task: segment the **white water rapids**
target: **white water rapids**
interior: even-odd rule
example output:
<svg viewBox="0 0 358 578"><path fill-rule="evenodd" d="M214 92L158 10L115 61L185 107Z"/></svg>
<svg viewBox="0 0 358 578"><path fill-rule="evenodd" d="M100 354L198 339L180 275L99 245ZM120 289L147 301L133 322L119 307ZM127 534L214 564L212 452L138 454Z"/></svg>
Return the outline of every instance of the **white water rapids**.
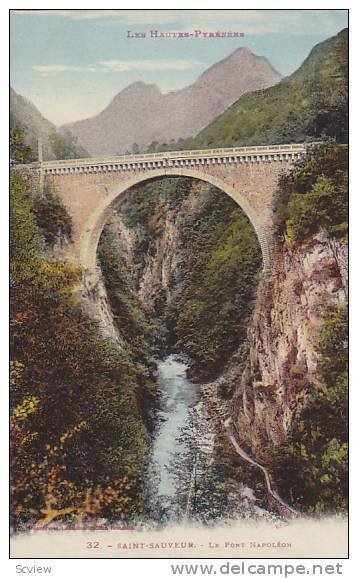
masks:
<svg viewBox="0 0 358 578"><path fill-rule="evenodd" d="M152 466L156 469L159 480L156 491L158 495L168 498L172 498L176 490L175 482L167 469L173 456L177 456L183 450L182 446L178 441L182 428L186 426L189 418L189 410L199 402L199 386L191 382L186 376L187 365L174 355L170 355L165 360L158 362L158 384L162 397L161 408L157 415L158 424L152 450Z"/></svg>

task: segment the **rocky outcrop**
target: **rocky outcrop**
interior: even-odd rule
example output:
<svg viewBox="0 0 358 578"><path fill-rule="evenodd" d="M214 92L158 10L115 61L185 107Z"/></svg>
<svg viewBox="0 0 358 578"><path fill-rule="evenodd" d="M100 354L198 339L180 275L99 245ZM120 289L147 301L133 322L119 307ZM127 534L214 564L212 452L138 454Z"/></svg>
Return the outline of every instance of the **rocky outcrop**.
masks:
<svg viewBox="0 0 358 578"><path fill-rule="evenodd" d="M127 226L121 209L114 213L108 223L115 240L119 255L128 273L131 290L140 307L148 316L161 314L179 288L188 267L190 257L186 248L186 238L190 235L199 215L210 198L209 186L202 183L193 183L186 197L171 207L163 199L159 201L153 214L146 225ZM122 347L124 343L120 329L115 322L101 271L99 267L97 271L87 274L80 295L81 303L88 314L98 324L103 336L115 342L117 346Z"/></svg>
<svg viewBox="0 0 358 578"><path fill-rule="evenodd" d="M83 309L95 323L97 323L101 333L104 337L114 342L117 347L122 348L125 344L125 337L121 333L120 327L115 322L104 280L100 267L93 271L89 271L85 273L83 283L80 288L79 296ZM118 249L133 282L133 290L134 290L136 275L136 269L134 263L134 253L135 245L138 241L136 231L125 226L120 212L114 214L108 222L112 232L114 233Z"/></svg>
<svg viewBox="0 0 358 578"><path fill-rule="evenodd" d="M320 379L317 370L317 346L325 312L331 306L344 306L347 300L347 246L329 237L323 231L298 250L279 247L274 258L276 262L275 270L262 277L258 289L255 308L249 322L246 349L237 352L216 384L218 392L234 391L232 410L242 444L255 456L264 460L269 459L272 449L285 443L296 420L306 405L312 388L319 387Z"/></svg>
<svg viewBox="0 0 358 578"><path fill-rule="evenodd" d="M84 278L84 282L80 289L78 296L84 311L98 326L102 336L107 339L111 340L119 349L122 349L125 342L125 340L115 322L109 300L104 281L100 270L90 274L86 274Z"/></svg>
<svg viewBox="0 0 358 578"><path fill-rule="evenodd" d="M139 283L138 296L143 308L148 312L153 311L159 306L168 303L180 280L179 275L182 270L187 268L187 260L188 256L185 250L185 243L186 233L192 226L208 199L208 185L193 183L189 194L182 202L172 209L160 204L149 223L149 228L152 239L151 247L145 256L143 272Z"/></svg>
<svg viewBox="0 0 358 578"><path fill-rule="evenodd" d="M169 208L160 201L155 212L151 218L146 229L140 224L133 227L126 226L121 210L115 212L107 223L114 237L118 252L128 272L132 291L138 301L138 305L148 314L153 314L170 300L171 294L176 285L176 274L183 266L186 256L183 246L183 233L190 225L207 200L206 191L208 187L202 185L198 186L193 185L191 192L183 201L173 208ZM124 344L124 339L119 328L114 320L112 310L101 271L98 267L97 270L86 274L79 296L83 307L87 314L97 323L103 336L111 340L121 348ZM137 251L149 233L148 249L144 251ZM60 257L60 245L57 252Z"/></svg>

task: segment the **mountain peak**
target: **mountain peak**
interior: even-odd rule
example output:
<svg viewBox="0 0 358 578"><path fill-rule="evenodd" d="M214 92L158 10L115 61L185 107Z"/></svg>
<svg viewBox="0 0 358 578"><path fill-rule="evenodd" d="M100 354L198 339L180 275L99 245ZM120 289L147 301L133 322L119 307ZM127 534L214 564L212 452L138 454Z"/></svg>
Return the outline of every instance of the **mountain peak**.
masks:
<svg viewBox="0 0 358 578"><path fill-rule="evenodd" d="M215 143L216 147L247 146L261 144L310 141L333 136L338 142L347 142L348 58L348 39L346 31L342 32L316 45L298 69L274 87L247 95L235 103L217 118L199 134L188 142L185 146L205 149Z"/></svg>
<svg viewBox="0 0 358 578"><path fill-rule="evenodd" d="M141 80L131 84L118 93L104 111L95 117L67 125L66 129L92 154L111 154L132 149L133 142L144 148L154 141L163 142L190 137L206 126L245 93L271 86L280 80L280 76L264 58L255 56L248 47L238 47L235 51L209 68L192 84L183 89L163 94L156 84L147 84Z"/></svg>
<svg viewBox="0 0 358 578"><path fill-rule="evenodd" d="M277 72L266 57L255 55L248 47L240 46L227 56L210 67L202 74L200 78L204 78L220 70L222 74L226 74L235 73L237 68L244 69L252 69L252 73L260 72L264 75L269 75L277 76L277 80L281 79L282 76ZM276 82L272 82L273 85Z"/></svg>
<svg viewBox="0 0 358 578"><path fill-rule="evenodd" d="M254 56L252 52L248 47L242 46L236 49L230 54L229 54L227 58L230 58L234 56L235 55L250 55Z"/></svg>
<svg viewBox="0 0 358 578"><path fill-rule="evenodd" d="M133 107L137 101L149 102L148 104L153 101L157 101L159 99L163 96L160 90L156 84L148 84L142 81L135 81L120 91L112 100L104 112L114 106L122 106L124 102L125 104L131 102Z"/></svg>
<svg viewBox="0 0 358 578"><path fill-rule="evenodd" d="M159 88L156 84L149 84L142 81L135 81L126 87L119 93L116 95L118 96L122 94L149 94L160 95L162 94Z"/></svg>
<svg viewBox="0 0 358 578"><path fill-rule="evenodd" d="M143 81L135 81L126 87L127 89L136 90L140 90L155 91L160 93L160 90L158 86L154 83L150 84L146 83Z"/></svg>

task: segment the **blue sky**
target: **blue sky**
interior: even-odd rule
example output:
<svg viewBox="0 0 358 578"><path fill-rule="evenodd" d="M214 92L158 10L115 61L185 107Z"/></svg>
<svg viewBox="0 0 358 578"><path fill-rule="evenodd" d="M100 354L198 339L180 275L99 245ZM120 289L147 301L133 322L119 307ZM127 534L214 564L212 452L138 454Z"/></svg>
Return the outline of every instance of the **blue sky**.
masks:
<svg viewBox="0 0 358 578"><path fill-rule="evenodd" d="M347 25L347 11L343 10L116 10L46 10L31 11L11 11L11 84L18 92L32 101L48 119L58 125L91 116L101 111L119 91L132 82L140 80L149 83L156 83L164 93L191 84L208 67L241 46L249 47L255 54L266 56L277 70L284 75L290 74L299 66L315 44L335 34ZM229 31L244 32L244 38L211 38L155 39L148 37L150 29L168 32L200 30L204 32ZM127 38L127 30L133 32L146 32L147 38Z"/></svg>

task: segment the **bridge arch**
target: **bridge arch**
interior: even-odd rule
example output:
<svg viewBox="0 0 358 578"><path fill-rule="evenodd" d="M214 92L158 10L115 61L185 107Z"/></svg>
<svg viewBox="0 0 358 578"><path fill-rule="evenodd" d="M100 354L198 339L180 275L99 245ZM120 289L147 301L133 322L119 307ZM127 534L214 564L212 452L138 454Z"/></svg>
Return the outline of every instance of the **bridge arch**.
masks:
<svg viewBox="0 0 358 578"><path fill-rule="evenodd" d="M269 223L273 221L262 213L258 213L239 190L223 179L207 173L189 169L177 168L156 170L149 173L139 173L126 180L113 185L106 193L84 224L79 240L78 255L79 263L87 270L96 270L96 257L99 240L104 227L109 218L113 213L120 197L125 195L133 186L155 181L167 177L186 177L205 182L213 185L232 198L248 217L255 231L260 244L263 258L263 269L267 270L270 265L270 250L271 228Z"/></svg>

